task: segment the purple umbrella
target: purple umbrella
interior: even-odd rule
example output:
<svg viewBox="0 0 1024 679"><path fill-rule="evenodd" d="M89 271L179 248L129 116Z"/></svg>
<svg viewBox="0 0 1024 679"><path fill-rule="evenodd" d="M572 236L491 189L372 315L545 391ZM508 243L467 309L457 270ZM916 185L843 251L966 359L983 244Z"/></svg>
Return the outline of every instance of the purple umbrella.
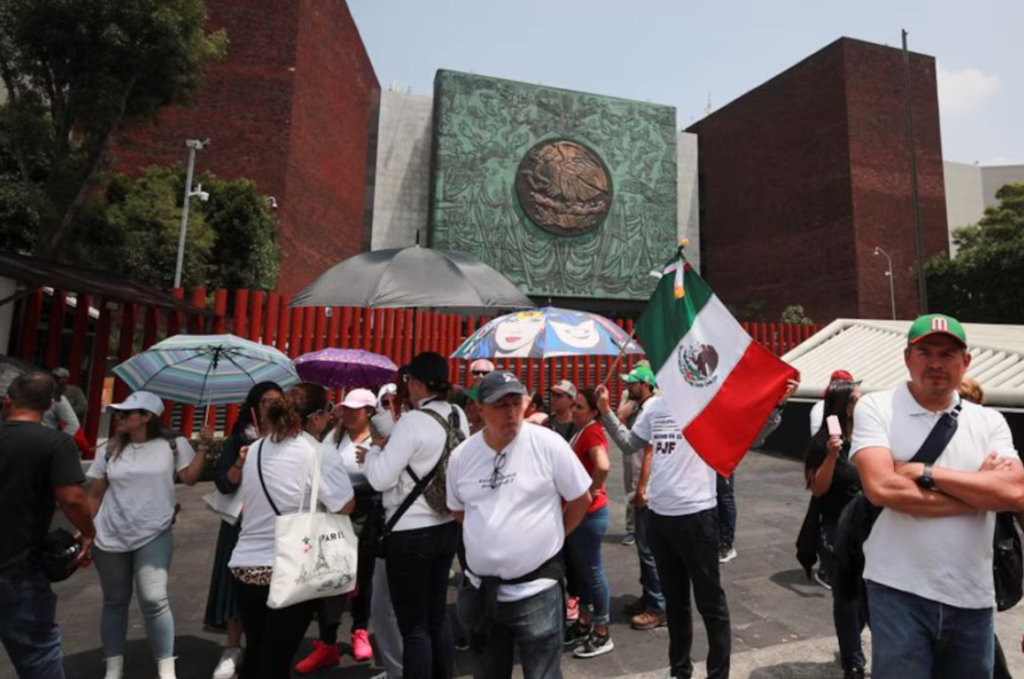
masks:
<svg viewBox="0 0 1024 679"><path fill-rule="evenodd" d="M391 360L382 355L363 350L330 348L304 354L294 360L294 366L300 377L305 381L316 383L331 388L376 388L395 380L398 368Z"/></svg>

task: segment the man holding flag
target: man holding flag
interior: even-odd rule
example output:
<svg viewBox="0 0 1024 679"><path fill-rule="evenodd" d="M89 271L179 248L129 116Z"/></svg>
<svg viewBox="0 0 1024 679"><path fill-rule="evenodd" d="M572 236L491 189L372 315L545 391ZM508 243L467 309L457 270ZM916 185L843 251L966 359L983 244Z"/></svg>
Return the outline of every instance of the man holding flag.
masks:
<svg viewBox="0 0 1024 679"><path fill-rule="evenodd" d="M729 612L719 573L719 531L716 494L716 474L731 475L762 430L770 415L796 390L798 373L752 340L685 260L681 247L677 259L667 267L637 326L637 336L644 347L663 397L645 409L634 425L631 438L647 442L651 459L649 481L644 490L651 521L651 544L666 601L670 639L670 676L688 679L694 670L690 654L693 634L690 604L691 582L696 605L704 621L709 642L708 679L726 679L729 675L731 643Z"/></svg>

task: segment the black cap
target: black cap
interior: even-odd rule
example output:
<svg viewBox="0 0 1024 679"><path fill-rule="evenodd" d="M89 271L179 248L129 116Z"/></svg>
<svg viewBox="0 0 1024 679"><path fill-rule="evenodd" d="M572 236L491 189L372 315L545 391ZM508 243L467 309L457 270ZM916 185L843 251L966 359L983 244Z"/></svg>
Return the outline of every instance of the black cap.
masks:
<svg viewBox="0 0 1024 679"><path fill-rule="evenodd" d="M435 352L422 352L414 357L410 363L403 367L404 371L413 378L423 383L433 391L441 391L448 388L449 383L449 363L443 356Z"/></svg>
<svg viewBox="0 0 1024 679"><path fill-rule="evenodd" d="M513 373L495 371L484 377L479 385L479 401L484 404L493 405L507 395L528 395L528 392Z"/></svg>

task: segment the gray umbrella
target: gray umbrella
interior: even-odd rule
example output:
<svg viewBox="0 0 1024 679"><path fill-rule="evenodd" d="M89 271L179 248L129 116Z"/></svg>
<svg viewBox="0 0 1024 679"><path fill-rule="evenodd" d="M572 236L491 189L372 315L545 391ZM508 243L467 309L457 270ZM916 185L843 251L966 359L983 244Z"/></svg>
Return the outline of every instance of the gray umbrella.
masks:
<svg viewBox="0 0 1024 679"><path fill-rule="evenodd" d="M363 253L345 260L330 269L292 299L289 306L340 306L382 308L398 308L421 307L450 308L454 307L486 310L534 308L534 304L510 281L492 268L470 256L460 253L417 247L380 250Z"/></svg>
<svg viewBox="0 0 1024 679"><path fill-rule="evenodd" d="M49 372L44 371L30 363L7 355L0 355L0 397L6 395L9 385L19 376L26 373L36 371Z"/></svg>

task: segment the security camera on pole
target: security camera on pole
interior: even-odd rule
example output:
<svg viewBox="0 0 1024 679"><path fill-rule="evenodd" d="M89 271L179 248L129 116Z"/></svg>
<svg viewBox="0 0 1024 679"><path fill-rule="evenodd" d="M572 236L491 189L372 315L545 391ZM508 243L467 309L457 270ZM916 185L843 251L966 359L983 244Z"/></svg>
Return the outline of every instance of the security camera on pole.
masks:
<svg viewBox="0 0 1024 679"><path fill-rule="evenodd" d="M187 169L186 184L183 203L181 225L174 282L174 288L181 287L181 278L186 237L189 213L190 199L195 196L205 203L209 198L209 194L203 190L200 183L193 192L192 185L196 152L203 149L210 144L210 139L200 140L191 139L186 141L186 145L189 149L189 159Z"/></svg>

